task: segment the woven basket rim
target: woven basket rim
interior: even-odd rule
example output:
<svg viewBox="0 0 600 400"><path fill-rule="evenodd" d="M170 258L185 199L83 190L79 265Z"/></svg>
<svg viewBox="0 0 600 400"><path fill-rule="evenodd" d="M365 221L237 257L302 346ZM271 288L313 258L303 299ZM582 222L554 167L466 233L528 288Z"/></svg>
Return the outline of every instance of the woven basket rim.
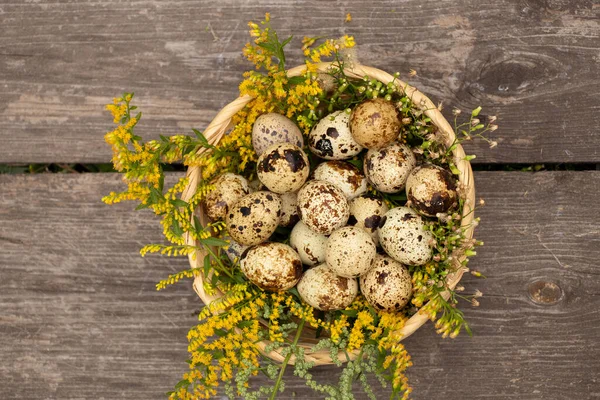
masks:
<svg viewBox="0 0 600 400"><path fill-rule="evenodd" d="M358 64L351 67L346 66L343 71L348 77L360 79L366 76L384 82L394 82L400 91L410 97L414 105L422 110L443 135L443 139L448 146L454 144L456 137L452 127L431 100L420 91L386 72L376 68ZM453 161L459 171L459 181L466 189L466 201L464 205L461 225L465 230L465 236L470 239L473 235L473 229L475 194L473 174L470 163L465 159L466 155L462 147L458 144L453 153ZM253 99L246 95L237 98L222 108L203 132L210 144L217 144L231 126L232 117ZM189 168L186 175L189 181L181 196L182 200L187 201L193 196L201 179L200 167L194 166ZM409 319L398 333L402 340L411 335L429 319L424 313L418 312ZM305 360L320 365L334 364L328 350L309 351L313 344L300 343L306 350ZM202 272L194 279L193 288L205 305L223 296L220 292L210 295L204 290L203 283L204 278ZM448 274L446 281L449 288L454 289L468 268L460 266L460 260L456 261L456 270ZM278 349L268 352L264 350L271 342L263 341L258 343L258 348L263 354L277 362L284 362L285 357L281 355ZM189 261L192 268L201 268L204 254L189 255ZM306 70L305 64L287 70L288 77L300 76L304 74ZM317 72L325 74L333 63L317 63ZM209 221L204 213L200 212L198 216L203 226ZM192 237L186 234L185 241L188 245L198 245ZM337 357L343 361L348 358L347 352L340 352ZM355 350L349 354L350 359L356 358L359 351ZM450 294L447 290L443 295L446 300ZM296 361L293 355L288 364L292 364Z"/></svg>

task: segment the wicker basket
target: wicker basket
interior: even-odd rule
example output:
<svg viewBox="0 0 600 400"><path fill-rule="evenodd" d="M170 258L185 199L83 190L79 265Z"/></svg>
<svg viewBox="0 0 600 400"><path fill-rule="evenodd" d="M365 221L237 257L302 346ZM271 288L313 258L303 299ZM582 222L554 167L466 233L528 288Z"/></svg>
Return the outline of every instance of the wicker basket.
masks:
<svg viewBox="0 0 600 400"><path fill-rule="evenodd" d="M410 86L379 69L361 65L357 65L352 68L346 67L344 71L347 76L359 79L368 76L384 83L394 81L398 88L411 98L416 107L420 107L439 130L448 146L454 142L455 134L451 126L431 100L415 88ZM459 181L467 188L467 198L463 210L462 226L466 228L465 236L470 239L473 234L473 221L474 215L472 210L475 200L475 193L473 175L470 163L465 160L465 154L463 149L459 144L454 151L454 162L460 172ZM225 106L203 132L210 144L216 144L231 127L232 116L242 109L252 98L248 96L242 96ZM310 349L316 342L314 330L305 328L299 343L306 351L306 359L318 365L333 364L328 349L311 353ZM188 201L193 195L201 178L201 170L197 167L190 167L187 172L189 183L182 195L183 201ZM425 314L417 313L408 320L400 332L402 339L410 336L429 319ZM203 288L203 277L201 273L193 282L193 287L203 302L207 304L222 296L218 294L208 295ZM455 271L447 276L448 287L453 288L457 285L466 269L461 266L457 259ZM198 253L194 260L191 255L189 260L192 267L201 269L204 255ZM305 71L305 66L298 66L287 71L290 77L303 75ZM265 355L278 362L284 362L284 357L276 350ZM318 72L327 72L330 63L319 63ZM203 225L209 221L201 210L198 217ZM263 341L258 344L260 350L264 353L264 349L270 343ZM198 245L188 235L185 242L190 245ZM354 351L350 356L355 358L359 351ZM296 361L293 356L288 363L292 364ZM346 359L345 354L340 354L340 359ZM445 293L446 299L449 293Z"/></svg>

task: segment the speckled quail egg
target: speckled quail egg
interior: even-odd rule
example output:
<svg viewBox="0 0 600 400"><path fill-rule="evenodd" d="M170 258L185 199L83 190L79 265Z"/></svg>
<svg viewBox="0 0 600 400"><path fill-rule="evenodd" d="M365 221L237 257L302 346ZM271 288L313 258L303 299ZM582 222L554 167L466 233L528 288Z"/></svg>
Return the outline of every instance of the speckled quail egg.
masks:
<svg viewBox="0 0 600 400"><path fill-rule="evenodd" d="M304 144L302 133L296 124L291 120L283 115L275 113L269 113L261 115L257 118L253 126L252 135L252 144L257 155L261 155L267 148L274 144L283 143L290 143L302 148Z"/></svg>
<svg viewBox="0 0 600 400"><path fill-rule="evenodd" d="M363 148L353 138L350 131L349 123L350 115L344 111L338 111L323 117L310 132L308 139L308 145L311 152L321 158L329 160L342 160L351 158L361 152Z"/></svg>
<svg viewBox="0 0 600 400"><path fill-rule="evenodd" d="M338 276L325 264L322 264L306 271L298 283L297 289L302 299L308 304L317 309L324 311L329 311L343 309L350 305L358 293L358 285L356 280L352 278L346 278Z"/></svg>
<svg viewBox="0 0 600 400"><path fill-rule="evenodd" d="M433 217L440 213L446 213L457 205L457 197L455 181L450 172L438 166L430 164L427 164L414 168L409 175L406 184L406 189L407 197L411 204L411 207L421 214L427 216Z"/></svg>
<svg viewBox="0 0 600 400"><path fill-rule="evenodd" d="M326 253L326 263L337 275L348 278L354 278L368 271L376 254L376 246L369 233L359 227L347 226L334 231L327 240Z"/></svg>
<svg viewBox="0 0 600 400"><path fill-rule="evenodd" d="M350 126L353 139L362 146L371 149L379 149L389 145L397 139L400 133L401 123L398 112L393 103L380 98L376 98L360 103L353 111L350 120Z"/></svg>
<svg viewBox="0 0 600 400"><path fill-rule="evenodd" d="M281 199L279 195L266 191L259 191L247 195L242 198L230 209L226 219L226 225L230 236L240 244L249 246L258 244L267 240L274 232L278 226L281 210Z"/></svg>
<svg viewBox="0 0 600 400"><path fill-rule="evenodd" d="M239 261L239 260L246 249L247 249L251 246L242 245L234 240L229 236L225 236L223 239L229 242L229 246L224 246L224 250L227 256L232 263Z"/></svg>
<svg viewBox="0 0 600 400"><path fill-rule="evenodd" d="M294 192L301 188L308 178L310 171L310 167L308 157L301 148L295 145L287 143L282 143L269 146L259 157L257 163L257 174L259 179L269 190L280 194L290 192Z"/></svg>
<svg viewBox="0 0 600 400"><path fill-rule="evenodd" d="M219 220L225 218L229 209L241 198L249 193L248 181L244 177L231 173L225 173L218 176L211 181L211 184L214 185L214 189L208 193L204 202L206 213L211 220Z"/></svg>
<svg viewBox="0 0 600 400"><path fill-rule="evenodd" d="M349 205L343 192L338 188L330 183L317 180L312 180L302 187L298 193L298 210L302 221L312 230L318 233L327 235L346 224L349 217Z"/></svg>
<svg viewBox="0 0 600 400"><path fill-rule="evenodd" d="M341 189L349 200L367 191L367 181L364 175L353 165L347 162L341 161L328 161L320 164L314 171L314 179L325 181L334 185Z"/></svg>
<svg viewBox="0 0 600 400"><path fill-rule="evenodd" d="M300 221L293 228L290 235L290 246L297 251L303 263L309 266L313 266L325 262L326 244L328 238L324 235L313 231Z"/></svg>
<svg viewBox="0 0 600 400"><path fill-rule="evenodd" d="M252 247L243 254L240 263L240 269L249 280L264 290L273 291L278 291L290 289L298 282L302 275L303 269L299 255L289 246L285 244L273 242L267 242Z"/></svg>
<svg viewBox="0 0 600 400"><path fill-rule="evenodd" d="M422 265L429 261L432 255L432 248L431 243L434 239L430 231L424 230L424 223L421 217L414 211L407 207L398 207L392 209L386 213L381 222L378 232L380 243L385 252L393 258L403 264L410 265Z"/></svg>
<svg viewBox="0 0 600 400"><path fill-rule="evenodd" d="M368 180L378 191L386 193L395 193L401 191L404 187L408 176L410 172L416 165L416 159L410 148L407 145L396 142L384 148L376 150L369 150L365 156L364 161L364 171Z"/></svg>
<svg viewBox="0 0 600 400"><path fill-rule="evenodd" d="M285 227L291 227L295 225L300 219L298 212L297 203L297 192L289 192L281 195L282 203L281 213L279 225Z"/></svg>
<svg viewBox="0 0 600 400"><path fill-rule="evenodd" d="M374 308L384 311L397 311L403 308L408 302L412 294L412 278L407 268L397 261L388 256L377 254L373 262L372 268L365 274L360 277L360 290L367 300Z"/></svg>
<svg viewBox="0 0 600 400"><path fill-rule="evenodd" d="M378 231L377 231L382 218L389 209L389 208L381 198L372 194L364 194L351 200L349 204L350 208L350 216L348 221L348 225L359 227L363 229L370 234L375 244L379 245Z"/></svg>

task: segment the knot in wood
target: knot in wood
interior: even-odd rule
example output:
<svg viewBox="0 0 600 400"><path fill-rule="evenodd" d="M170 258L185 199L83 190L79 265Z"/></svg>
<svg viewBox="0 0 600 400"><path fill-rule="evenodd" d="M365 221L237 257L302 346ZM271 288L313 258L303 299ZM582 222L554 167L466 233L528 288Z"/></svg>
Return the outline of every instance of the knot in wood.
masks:
<svg viewBox="0 0 600 400"><path fill-rule="evenodd" d="M562 299L563 295L563 291L556 283L542 280L538 280L529 284L528 289L528 294L530 298L534 303L542 305L553 305L557 303Z"/></svg>

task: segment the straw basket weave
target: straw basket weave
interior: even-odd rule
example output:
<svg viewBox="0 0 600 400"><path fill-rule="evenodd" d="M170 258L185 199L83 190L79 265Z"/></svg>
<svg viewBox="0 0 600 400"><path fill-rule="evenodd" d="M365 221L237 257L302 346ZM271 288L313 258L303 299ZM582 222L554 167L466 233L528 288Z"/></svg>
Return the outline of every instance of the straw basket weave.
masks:
<svg viewBox="0 0 600 400"><path fill-rule="evenodd" d="M449 147L455 141L455 134L452 128L431 100L415 88L393 77L389 74L381 70L363 65L357 65L352 68L345 68L344 72L348 77L362 79L365 75L385 83L394 81L400 91L404 92L412 100L414 105L422 109L436 127ZM459 180L467 189L467 198L463 210L462 226L466 229L465 236L470 239L473 234L473 220L474 216L472 209L475 199L475 193L473 175L470 163L465 160L465 154L463 149L459 144L453 154L454 162L460 172ZM241 96L224 107L204 131L205 136L211 144L217 144L223 136L231 127L231 121L233 116L253 99L249 96ZM313 352L309 351L316 342L314 330L305 328L300 340L299 345L305 348L307 361L313 362L317 365L333 364L328 349ZM187 172L189 183L182 195L183 201L188 201L196 191L198 183L201 179L201 170L197 167L190 167ZM417 313L410 318L400 332L402 339L410 336L429 319L425 314ZM221 294L208 295L203 288L203 277L201 273L195 280L193 286L199 296L205 304L221 297ZM447 276L447 284L452 289L457 285L466 269L460 266L460 260L457 260L455 270ZM192 268L202 268L204 254L197 254L194 259L191 255L189 259ZM288 70L288 77L304 75L305 66L299 66ZM285 357L275 350L264 354L277 362L283 362ZM330 63L320 63L317 70L323 73L328 71ZM201 209L198 215L203 226L209 221ZM270 343L263 341L258 344L260 350L264 353L264 349ZM188 236L185 242L190 245L197 245L193 239ZM356 351L350 355L353 359L359 353ZM292 365L295 361L293 356L288 362ZM340 359L346 359L345 353L340 355ZM449 295L446 291L445 298Z"/></svg>

